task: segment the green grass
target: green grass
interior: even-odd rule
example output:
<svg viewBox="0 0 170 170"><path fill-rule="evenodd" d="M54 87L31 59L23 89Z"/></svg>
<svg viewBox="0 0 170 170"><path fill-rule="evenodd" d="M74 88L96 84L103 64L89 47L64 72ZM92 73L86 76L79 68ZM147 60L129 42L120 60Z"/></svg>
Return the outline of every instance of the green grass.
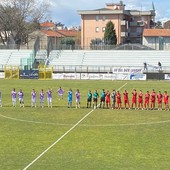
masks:
<svg viewBox="0 0 170 170"><path fill-rule="evenodd" d="M141 88L145 94L147 90L151 91L154 88L157 93L158 89L162 91L167 90L170 94L169 86L169 82L161 81L88 81L66 80L38 81L40 80L4 80L0 79L0 87L3 97L3 106L0 110L0 169L5 170L22 170L52 144L56 141L91 110L86 108L86 98L89 88L93 91L96 89L100 92L103 88L107 90L117 89L126 83L128 84L119 91L121 92L126 88L130 92L135 87L138 92ZM140 110L124 110L96 109L77 126L54 146L27 169L33 170L120 170L169 170L170 164L170 137L169 133L170 129L170 111L160 111L156 110L152 111ZM38 93L42 87L45 91L49 87L53 89L53 108L47 108L47 104L45 100L45 108L31 108L30 106L32 89L35 88ZM75 93L75 89L79 88L81 93L81 109L75 109L75 102L73 96L73 108L67 108L67 90L71 87ZM15 87L17 91L22 88L25 95L25 108L20 108L18 102L16 108L12 107L10 92ZM63 87L65 91L64 99L59 101L56 92L59 86Z"/></svg>

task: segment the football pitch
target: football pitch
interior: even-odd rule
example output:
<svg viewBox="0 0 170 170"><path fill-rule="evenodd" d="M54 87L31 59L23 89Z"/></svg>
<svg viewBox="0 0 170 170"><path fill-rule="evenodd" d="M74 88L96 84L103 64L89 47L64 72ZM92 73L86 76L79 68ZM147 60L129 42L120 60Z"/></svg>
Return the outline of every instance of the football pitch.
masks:
<svg viewBox="0 0 170 170"><path fill-rule="evenodd" d="M147 90L152 91L153 87L157 93L160 90L163 93L166 89L170 95L170 82L166 81L114 81L92 80L50 80L46 81L34 80L6 80L0 79L0 89L2 93L2 100L3 108L0 107L0 169L5 170L94 170L169 170L170 164L170 111L148 110L126 110L98 109L86 108L87 93L90 89L93 93L96 88L100 94L102 89L111 91L118 88L121 93L126 89L129 93L130 103L131 101L131 92L134 87L138 93L141 89L145 95ZM48 108L45 99L44 108L40 108L38 99L36 108L31 108L31 92L34 88L38 95L41 89L47 90L49 88L53 88L53 108ZM25 108L20 108L17 100L17 108L12 107L11 96L11 92L14 87L18 93L21 88L24 93ZM81 108L75 109L75 99L74 92L79 88L81 95ZM67 108L67 92L70 87L73 91L73 108ZM57 90L60 86L65 90L64 98L58 101Z"/></svg>

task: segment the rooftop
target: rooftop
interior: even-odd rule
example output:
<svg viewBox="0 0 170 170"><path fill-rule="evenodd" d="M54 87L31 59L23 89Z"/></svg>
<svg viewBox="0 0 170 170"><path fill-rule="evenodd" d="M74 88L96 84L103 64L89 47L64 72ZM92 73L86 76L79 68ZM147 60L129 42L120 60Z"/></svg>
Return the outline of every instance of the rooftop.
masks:
<svg viewBox="0 0 170 170"><path fill-rule="evenodd" d="M40 23L40 26L43 27L54 27L56 25L52 22L47 21L47 22Z"/></svg>
<svg viewBox="0 0 170 170"><path fill-rule="evenodd" d="M170 29L144 29L143 36L148 37L160 37L158 36L166 37L170 37Z"/></svg>
<svg viewBox="0 0 170 170"><path fill-rule="evenodd" d="M41 30L41 32L45 34L49 37L64 37L64 36L57 32L58 31L48 30Z"/></svg>
<svg viewBox="0 0 170 170"><path fill-rule="evenodd" d="M41 32L45 34L49 37L74 37L78 36L79 31L73 30L56 30L58 31L50 30L41 30Z"/></svg>

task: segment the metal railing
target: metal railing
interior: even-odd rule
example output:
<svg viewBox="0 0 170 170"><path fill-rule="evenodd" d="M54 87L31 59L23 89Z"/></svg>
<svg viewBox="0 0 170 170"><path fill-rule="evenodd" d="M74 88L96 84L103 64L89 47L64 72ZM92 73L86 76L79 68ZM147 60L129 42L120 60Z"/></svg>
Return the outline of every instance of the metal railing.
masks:
<svg viewBox="0 0 170 170"><path fill-rule="evenodd" d="M129 43L125 44L115 45L110 45L100 44L87 46L75 45L65 45L67 44L58 45L52 44L50 40L47 47L47 41L41 41L42 44L44 44L43 46L39 45L40 42L37 42L36 44L36 48L35 52L36 54L37 49L40 50L47 50L49 55L51 50L160 50L159 45L160 44L155 44L157 43L143 45L138 43L134 44ZM13 44L14 45L0 45L0 49L17 49L17 45ZM170 49L170 45L168 44L163 44L161 50L169 51ZM29 46L28 47L24 46L20 46L20 49L30 49L35 48L35 47ZM137 35L135 32L135 36ZM122 34L124 34L123 32Z"/></svg>
<svg viewBox="0 0 170 170"><path fill-rule="evenodd" d="M100 66L102 65L96 66L88 66L82 65L84 66L78 65L66 65L68 66L60 65L53 65L53 68L54 72L67 73L71 72L78 73L114 73L122 73L141 72L158 72L160 71L159 67L155 66L150 66L146 69L145 71L143 66L110 66ZM166 73L170 72L170 66L166 66L162 67L161 71L165 73L168 72Z"/></svg>
<svg viewBox="0 0 170 170"><path fill-rule="evenodd" d="M165 66L160 69L159 67L155 66L149 66L146 71L143 66L108 66L96 65L92 66L80 65L53 65L53 71L57 73L115 73L119 74L124 73L135 73L152 72L159 73L160 71L164 73L170 73L170 66ZM5 68L6 65L0 65L0 72L3 72ZM22 69L22 66L20 66L20 69Z"/></svg>
<svg viewBox="0 0 170 170"><path fill-rule="evenodd" d="M95 45L87 46L83 46L83 47L79 45L72 46L72 45L53 46L53 50L154 50L154 48L153 48L139 44L131 44L115 45L106 45L100 44L102 45Z"/></svg>

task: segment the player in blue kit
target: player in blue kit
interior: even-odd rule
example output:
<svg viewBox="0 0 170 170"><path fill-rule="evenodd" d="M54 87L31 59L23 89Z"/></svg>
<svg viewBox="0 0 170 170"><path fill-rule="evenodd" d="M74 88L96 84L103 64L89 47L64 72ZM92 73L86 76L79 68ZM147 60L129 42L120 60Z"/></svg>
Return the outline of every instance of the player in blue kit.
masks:
<svg viewBox="0 0 170 170"><path fill-rule="evenodd" d="M72 106L72 91L71 87L68 91L68 108L71 108Z"/></svg>

